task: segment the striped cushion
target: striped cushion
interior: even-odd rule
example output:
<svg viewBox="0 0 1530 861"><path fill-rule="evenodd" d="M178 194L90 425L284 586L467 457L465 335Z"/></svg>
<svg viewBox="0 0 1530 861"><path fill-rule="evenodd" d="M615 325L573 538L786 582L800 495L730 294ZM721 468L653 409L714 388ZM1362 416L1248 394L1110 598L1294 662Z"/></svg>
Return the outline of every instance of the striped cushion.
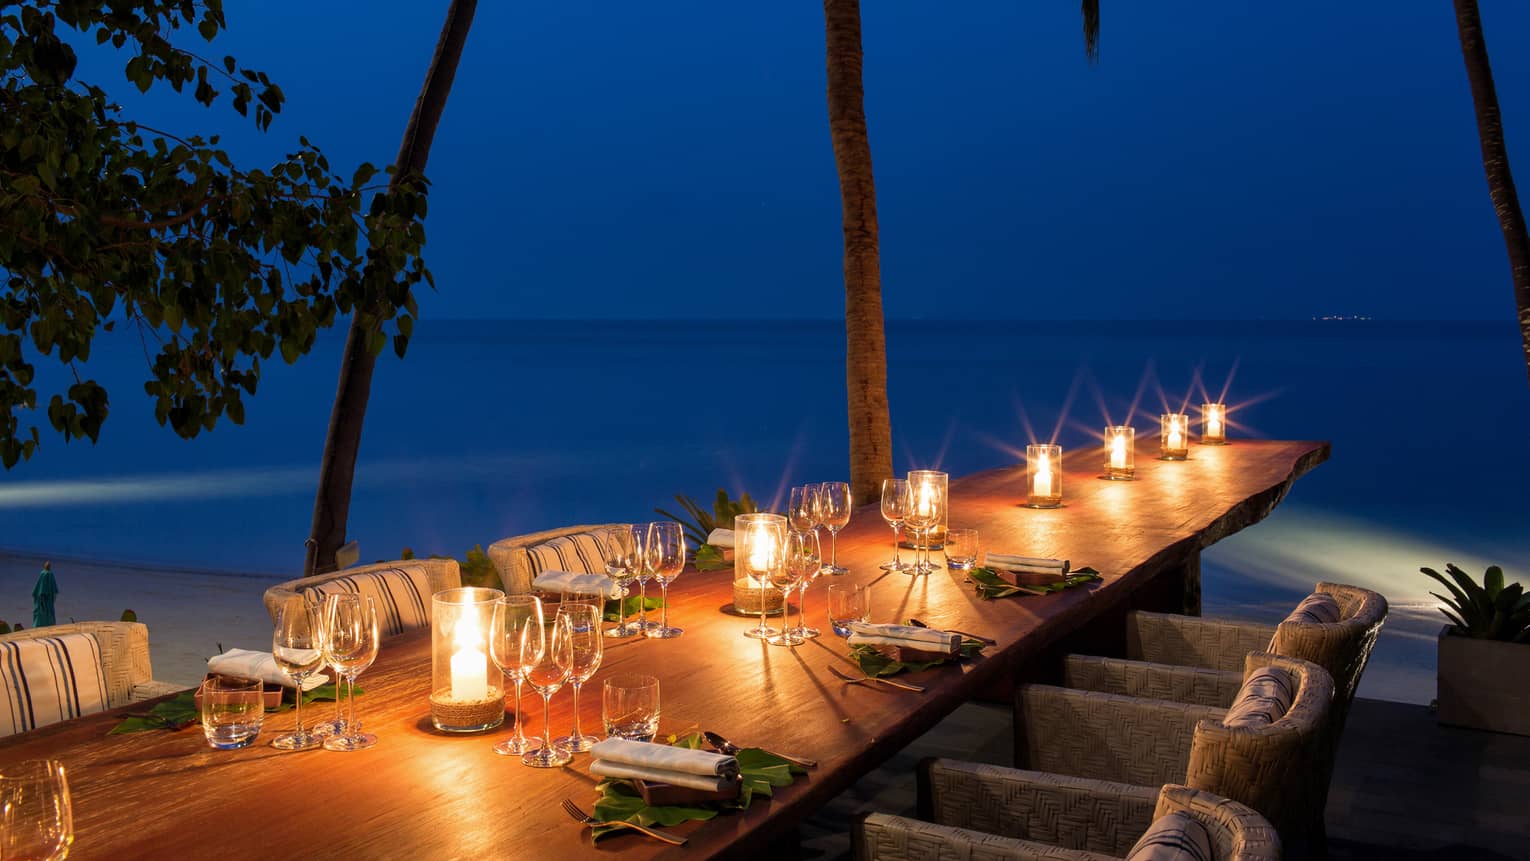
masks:
<svg viewBox="0 0 1530 861"><path fill-rule="evenodd" d="M1311 624L1331 624L1339 622L1342 617L1342 612L1336 600L1328 593L1315 593L1302 600L1284 621Z"/></svg>
<svg viewBox="0 0 1530 861"><path fill-rule="evenodd" d="M1156 819L1127 855L1126 861L1215 861L1209 834L1201 823L1183 812L1174 812Z"/></svg>
<svg viewBox="0 0 1530 861"><path fill-rule="evenodd" d="M56 636L0 642L0 720L0 735L11 735L104 710L109 706L100 645L94 634L72 633Z"/></svg>
<svg viewBox="0 0 1530 861"><path fill-rule="evenodd" d="M1263 667L1250 674L1245 680L1234 702L1223 719L1223 726L1256 728L1271 724L1282 717L1291 707L1295 693L1291 679L1287 673L1274 667Z"/></svg>
<svg viewBox="0 0 1530 861"><path fill-rule="evenodd" d="M556 571L605 574L607 569L604 560L604 543L594 532L580 532L552 539L526 548L533 577L545 571Z"/></svg>
<svg viewBox="0 0 1530 861"><path fill-rule="evenodd" d="M355 593L374 598L377 610L379 626L384 636L396 635L412 629L429 626L431 618L431 601L432 589L426 570L417 566L403 566L371 571L354 575L337 577L318 584L298 588L302 594L316 597L329 594Z"/></svg>

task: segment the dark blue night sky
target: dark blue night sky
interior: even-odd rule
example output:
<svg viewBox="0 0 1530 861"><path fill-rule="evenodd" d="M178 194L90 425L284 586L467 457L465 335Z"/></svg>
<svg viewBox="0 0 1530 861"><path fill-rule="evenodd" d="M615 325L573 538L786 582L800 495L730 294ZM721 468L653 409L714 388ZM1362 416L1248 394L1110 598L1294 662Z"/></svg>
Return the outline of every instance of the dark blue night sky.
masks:
<svg viewBox="0 0 1530 861"><path fill-rule="evenodd" d="M1104 3L1101 63L1085 63L1077 2L865 2L866 98L879 193L886 311L893 318L1297 318L1356 313L1390 319L1512 319L1508 266L1482 174L1472 109L1448 2ZM838 193L825 116L822 8L815 3L482 2L433 155L429 256L440 291L421 300L427 317L833 317L841 313ZM106 85L139 116L187 133L220 131L245 166L257 166L307 134L339 165L391 162L441 22L445 0L359 3L228 3L231 30L205 51L269 71L288 93L288 107L264 137L225 106L208 112L169 92L138 100L111 54L87 47L80 73ZM1530 6L1518 0L1483 0L1483 13L1511 150L1524 184L1530 181L1530 52L1519 50L1530 29Z"/></svg>

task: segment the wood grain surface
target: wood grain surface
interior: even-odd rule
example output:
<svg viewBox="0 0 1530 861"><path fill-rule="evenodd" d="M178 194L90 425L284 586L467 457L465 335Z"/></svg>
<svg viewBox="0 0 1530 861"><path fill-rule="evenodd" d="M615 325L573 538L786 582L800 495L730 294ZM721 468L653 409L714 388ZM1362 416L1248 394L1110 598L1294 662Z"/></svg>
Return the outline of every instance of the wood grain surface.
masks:
<svg viewBox="0 0 1530 861"><path fill-rule="evenodd" d="M741 743L820 760L809 776L745 812L675 827L691 841L674 849L635 835L610 838L598 845L557 807L566 796L589 810L596 797L585 754L563 769L534 770L489 749L512 729L452 737L432 730L429 719L429 636L421 631L387 641L375 666L363 676L357 714L381 743L365 752L278 752L267 740L292 726L292 713L270 717L256 746L238 751L212 751L196 725L181 731L107 736L123 709L0 740L0 767L31 757L63 759L73 791L77 837L71 857L379 858L572 857L744 857L756 852L975 694L1022 671L1027 659L1102 615L1132 605L1157 578L1180 576L1202 548L1267 516L1298 477L1328 458L1328 443L1239 440L1225 447L1194 447L1185 463L1139 459L1137 482L1098 481L1099 452L1077 451L1066 460L1065 507L1046 511L1023 508L1023 468L1000 468L953 480L950 525L977 527L985 551L1065 558L1101 570L1102 583L1050 596L981 601L956 571L916 578L893 573L873 585L873 622L909 618L996 637L998 644L973 661L900 677L927 687L924 694L842 683L826 670L832 663L851 670L844 642L827 634L825 590L829 582L872 582L892 550L892 534L874 507L859 508L840 537L839 559L852 573L819 580L808 593L808 620L826 636L796 649L772 647L741 636L749 621L720 611L731 602L731 571L684 574L671 589L670 623L686 629L680 639L608 641L604 664L585 689L581 709L586 731L600 732L600 682L613 671L646 671L662 680L662 733L706 728ZM566 734L573 712L567 688L553 702L553 735ZM524 712L529 734L542 735L539 703L528 689Z"/></svg>

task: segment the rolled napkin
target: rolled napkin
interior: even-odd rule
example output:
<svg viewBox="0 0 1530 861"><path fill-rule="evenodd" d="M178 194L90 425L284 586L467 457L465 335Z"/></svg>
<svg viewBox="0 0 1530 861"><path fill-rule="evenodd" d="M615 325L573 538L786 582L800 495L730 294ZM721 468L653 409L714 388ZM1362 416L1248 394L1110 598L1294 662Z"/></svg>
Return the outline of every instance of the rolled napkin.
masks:
<svg viewBox="0 0 1530 861"><path fill-rule="evenodd" d="M738 778L737 758L707 751L695 750L663 744L612 738L598 743L591 748L591 772L602 776L658 782L705 791L721 791Z"/></svg>
<svg viewBox="0 0 1530 861"><path fill-rule="evenodd" d="M961 635L935 629L887 624L878 624L855 621L848 624L851 633L847 641L851 645L913 647L921 651L936 652L949 655L958 652L962 641Z"/></svg>
<svg viewBox="0 0 1530 861"><path fill-rule="evenodd" d="M612 578L603 574L556 571L547 571L537 575L532 584L534 590L559 594L571 592L602 593L609 598L620 598L623 593L622 589Z"/></svg>
<svg viewBox="0 0 1530 861"><path fill-rule="evenodd" d="M714 528L708 536L706 543L712 546L723 548L734 548L734 531L730 529L718 528Z"/></svg>
<svg viewBox="0 0 1530 861"><path fill-rule="evenodd" d="M211 658L207 662L209 671L217 674L256 679L290 688L297 688L296 683L278 667L271 653L234 648ZM304 680L303 689L307 691L328 683L328 676L322 673L315 673Z"/></svg>
<svg viewBox="0 0 1530 861"><path fill-rule="evenodd" d="M989 552L986 556L986 563L988 567L1014 572L1032 574L1048 574L1064 576L1071 570L1071 562L1066 560L1030 557Z"/></svg>

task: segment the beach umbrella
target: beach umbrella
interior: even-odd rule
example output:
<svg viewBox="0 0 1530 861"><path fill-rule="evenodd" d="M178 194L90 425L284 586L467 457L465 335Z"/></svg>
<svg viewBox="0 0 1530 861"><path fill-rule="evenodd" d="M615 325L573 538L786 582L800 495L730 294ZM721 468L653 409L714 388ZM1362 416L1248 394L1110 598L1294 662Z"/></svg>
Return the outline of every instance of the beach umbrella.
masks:
<svg viewBox="0 0 1530 861"><path fill-rule="evenodd" d="M33 613L33 628L55 625L55 598L59 590L51 566L51 562L45 562L33 591L34 606Z"/></svg>

